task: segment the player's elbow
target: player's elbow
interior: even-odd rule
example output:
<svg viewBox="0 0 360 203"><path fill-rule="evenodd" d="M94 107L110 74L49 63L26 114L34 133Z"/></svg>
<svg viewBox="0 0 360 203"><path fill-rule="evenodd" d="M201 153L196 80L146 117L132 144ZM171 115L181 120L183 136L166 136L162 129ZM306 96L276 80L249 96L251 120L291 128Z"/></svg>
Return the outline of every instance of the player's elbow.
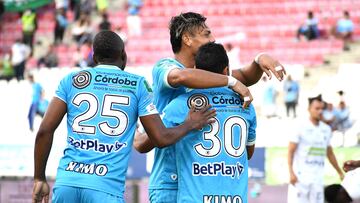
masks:
<svg viewBox="0 0 360 203"><path fill-rule="evenodd" d="M133 145L136 150L140 153L146 153L152 150L148 148L147 147L136 142L135 141Z"/></svg>
<svg viewBox="0 0 360 203"><path fill-rule="evenodd" d="M162 148L169 146L169 142L168 144L165 140L157 140L155 144L156 147L161 149Z"/></svg>
<svg viewBox="0 0 360 203"><path fill-rule="evenodd" d="M169 73L168 80L169 84L174 87L181 85L184 85L188 77L188 75L186 71L182 71L178 70L180 71L173 71L170 75Z"/></svg>
<svg viewBox="0 0 360 203"><path fill-rule="evenodd" d="M154 148L154 146L150 139L149 139L147 134L146 133L142 133L138 132L135 135L133 145L136 150L140 153L146 153L150 151Z"/></svg>
<svg viewBox="0 0 360 203"><path fill-rule="evenodd" d="M251 159L254 153L255 147L255 145L250 145L252 146L248 146L246 147L248 159L249 161Z"/></svg>
<svg viewBox="0 0 360 203"><path fill-rule="evenodd" d="M40 128L37 133L35 141L37 143L41 141L41 140L48 139L52 139L51 136L52 134L53 136L54 131L49 128L44 127L40 127Z"/></svg>

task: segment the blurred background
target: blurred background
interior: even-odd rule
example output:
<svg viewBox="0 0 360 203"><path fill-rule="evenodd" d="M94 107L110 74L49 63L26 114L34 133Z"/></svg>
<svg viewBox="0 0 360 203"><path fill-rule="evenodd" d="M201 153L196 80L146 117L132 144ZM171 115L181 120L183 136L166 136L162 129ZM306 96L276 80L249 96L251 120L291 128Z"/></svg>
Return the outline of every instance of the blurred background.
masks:
<svg viewBox="0 0 360 203"><path fill-rule="evenodd" d="M340 166L347 159L359 159L360 113L360 6L360 0L95 0L0 0L0 198L0 202L29 202L31 198L33 167L33 151L34 139L43 114L61 78L71 71L94 65L92 58L92 39L99 30L114 30L126 43L126 51L128 56L127 71L143 75L151 82L151 69L156 61L165 57L172 57L168 26L171 16L190 11L199 12L208 18L207 23L216 39L226 47L230 60L230 68L239 68L252 62L257 53L266 52L281 62L286 69L289 77L283 82L264 78L251 88L258 117L257 139L254 157L250 161L249 202L286 202L288 177L287 158L288 137L292 133L299 118L307 118L307 98L315 93L321 93L327 105L324 117L333 128L332 144ZM152 154L141 155L133 151L128 173L126 197L128 202L148 202L147 189L148 178L152 162ZM54 179L58 162L66 143L66 122L63 120L56 133L47 168L47 174L51 183ZM327 161L325 184L340 182L335 171ZM297 101L289 101L287 85L294 83L299 86ZM37 98L33 98L33 92L38 90L34 84L40 84L44 92ZM39 105L29 115L30 109L35 99ZM296 109L287 108L287 102L296 102Z"/></svg>

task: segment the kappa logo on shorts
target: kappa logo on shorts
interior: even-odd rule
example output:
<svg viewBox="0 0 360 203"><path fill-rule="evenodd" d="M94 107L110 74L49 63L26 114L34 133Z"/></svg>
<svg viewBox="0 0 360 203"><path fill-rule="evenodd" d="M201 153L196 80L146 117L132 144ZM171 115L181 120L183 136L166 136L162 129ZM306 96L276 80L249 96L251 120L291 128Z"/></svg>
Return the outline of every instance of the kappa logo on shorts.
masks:
<svg viewBox="0 0 360 203"><path fill-rule="evenodd" d="M177 180L177 174L171 174L171 179L175 181Z"/></svg>
<svg viewBox="0 0 360 203"><path fill-rule="evenodd" d="M191 104L193 101L195 105L195 109L198 110L202 109L203 108L207 105L209 104L209 100L208 97L202 94L194 94L190 96L187 102L188 107L191 108Z"/></svg>
<svg viewBox="0 0 360 203"><path fill-rule="evenodd" d="M79 89L82 89L86 87L90 84L92 75L91 77L91 75L90 72L86 71L82 71L78 73L74 76L73 77L73 83L72 81L73 86Z"/></svg>

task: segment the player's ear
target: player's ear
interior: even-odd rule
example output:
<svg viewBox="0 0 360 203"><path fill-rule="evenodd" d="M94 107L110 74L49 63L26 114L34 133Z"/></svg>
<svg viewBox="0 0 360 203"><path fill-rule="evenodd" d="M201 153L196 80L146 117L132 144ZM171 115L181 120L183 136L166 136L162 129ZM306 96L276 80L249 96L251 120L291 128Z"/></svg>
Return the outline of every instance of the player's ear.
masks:
<svg viewBox="0 0 360 203"><path fill-rule="evenodd" d="M94 53L92 56L92 58L95 64L98 64L98 62Z"/></svg>
<svg viewBox="0 0 360 203"><path fill-rule="evenodd" d="M222 73L223 74L229 76L230 72L229 74L229 67L227 67L229 66L225 67Z"/></svg>
<svg viewBox="0 0 360 203"><path fill-rule="evenodd" d="M185 45L190 46L191 46L192 42L190 35L188 32L185 32L182 36L182 40Z"/></svg>

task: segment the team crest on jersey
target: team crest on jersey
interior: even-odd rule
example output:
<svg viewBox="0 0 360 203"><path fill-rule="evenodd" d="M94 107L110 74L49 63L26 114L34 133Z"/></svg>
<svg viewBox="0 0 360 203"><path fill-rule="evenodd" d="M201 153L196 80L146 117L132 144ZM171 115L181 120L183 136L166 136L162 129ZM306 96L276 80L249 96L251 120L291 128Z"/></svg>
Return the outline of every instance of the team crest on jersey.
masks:
<svg viewBox="0 0 360 203"><path fill-rule="evenodd" d="M189 108L191 108L191 103L193 102L195 105L195 109L198 110L202 109L203 108L209 104L209 100L208 97L202 94L194 94L190 96L187 102Z"/></svg>
<svg viewBox="0 0 360 203"><path fill-rule="evenodd" d="M78 73L73 77L73 84L72 82L73 86L74 86L79 89L82 89L86 87L90 84L91 80L91 76L90 72L86 71L82 71Z"/></svg>

